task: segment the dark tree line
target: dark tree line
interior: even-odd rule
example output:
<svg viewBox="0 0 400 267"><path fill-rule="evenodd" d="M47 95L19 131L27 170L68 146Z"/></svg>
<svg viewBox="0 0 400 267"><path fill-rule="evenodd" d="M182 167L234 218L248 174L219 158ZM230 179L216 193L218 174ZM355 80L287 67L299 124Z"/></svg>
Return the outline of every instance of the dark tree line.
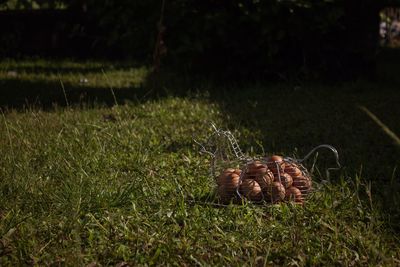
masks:
<svg viewBox="0 0 400 267"><path fill-rule="evenodd" d="M398 5L399 1L357 0L277 0L273 1L251 0L164 0L165 6L162 10L163 0L122 0L116 1L110 0L60 1L38 0L39 5L51 9L61 5L67 8L68 16L75 16L76 20L70 19L66 30L68 36L84 42L82 54L91 57L108 57L139 60L152 62L155 49L162 39L162 53L157 60L162 65L174 66L186 71L222 77L232 77L244 79L264 77L269 78L279 78L296 77L348 79L362 75L371 77L374 73L376 53L378 48L379 18L379 10L386 6ZM0 5L10 1L2 0ZM19 2L33 2L27 0Z"/></svg>

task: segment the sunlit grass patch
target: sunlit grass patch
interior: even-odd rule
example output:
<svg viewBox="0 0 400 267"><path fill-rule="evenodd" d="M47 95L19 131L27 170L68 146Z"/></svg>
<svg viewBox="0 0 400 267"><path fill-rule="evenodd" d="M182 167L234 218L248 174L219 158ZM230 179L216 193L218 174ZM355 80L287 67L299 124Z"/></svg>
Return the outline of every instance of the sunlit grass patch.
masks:
<svg viewBox="0 0 400 267"><path fill-rule="evenodd" d="M82 63L70 61L53 61L37 60L18 62L11 60L3 60L0 65L0 79L7 80L14 80L22 82L26 81L35 83L35 82L59 84L61 80L65 84L71 86L102 88L108 88L113 87L114 89L123 88L135 88L141 86L145 81L148 71L145 66L141 66L118 64L107 62L95 62L91 61L86 63Z"/></svg>
<svg viewBox="0 0 400 267"><path fill-rule="evenodd" d="M0 251L0 265L62 265L79 266L91 264L114 265L125 263L132 265L208 265L241 266L266 265L329 266L333 265L398 266L400 257L399 241L397 237L398 207L399 202L396 179L396 150L381 132L372 130L374 126L356 106L356 102L373 105L379 116L393 128L396 120L392 115L399 111L386 112L385 104L394 102L396 98L368 93L362 94L350 88L344 97L341 92L309 87L294 90L289 84L270 87L250 86L237 91L224 88L210 88L209 92L200 91L179 96L172 93L165 96L131 100L108 107L101 105L60 107L45 111L38 109L25 110L9 109L0 116ZM210 121L222 128L232 130L246 153L253 155L276 153L304 156L305 152L324 141L334 144L339 150L344 169L332 175L330 183L321 183L325 178L324 167L332 163L332 159L322 153L318 157L317 170L314 174L315 190L304 206L287 204L275 205L259 205L248 202L237 205L221 206L215 196L215 181L209 174L209 158L199 154L193 139L204 140L210 133ZM88 74L83 63L78 72L60 74L62 79L76 84L77 76ZM129 79L129 71L120 76L104 70L110 81L123 84ZM102 81L106 78L98 65L94 80ZM36 75L45 79L48 74L31 72L26 76L27 82ZM375 153L376 161L368 161L371 157L370 152ZM370 167L361 168L359 162ZM389 168L391 176L384 176Z"/></svg>

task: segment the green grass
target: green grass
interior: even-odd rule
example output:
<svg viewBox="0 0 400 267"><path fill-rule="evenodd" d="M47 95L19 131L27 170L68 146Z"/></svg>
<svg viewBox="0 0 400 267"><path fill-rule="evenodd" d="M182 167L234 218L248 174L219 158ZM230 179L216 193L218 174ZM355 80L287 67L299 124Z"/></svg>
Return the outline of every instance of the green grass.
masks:
<svg viewBox="0 0 400 267"><path fill-rule="evenodd" d="M138 87L143 83L143 79L147 72L147 68L143 66L139 67L122 63L118 64L107 62L94 62L80 63L72 61L48 61L44 60L24 61L7 60L2 62L0 66L0 79L5 80L18 78L18 81L27 81L31 83L40 82L60 84L60 80L67 85L84 87L88 88L92 87L99 88L133 88Z"/></svg>
<svg viewBox="0 0 400 267"><path fill-rule="evenodd" d="M359 105L365 106L395 133L399 133L400 97L395 86L383 83L359 83L337 86L304 85L297 87L288 84L243 86L235 88L206 85L164 85L157 93L145 86L145 68L123 67L115 71L106 63L9 62L0 63L1 91L8 92L6 101L16 100L14 108L4 108L0 120L0 266L31 265L115 265L125 262L131 265L182 265L269 266L273 265L322 266L396 266L400 265L399 227L400 203L398 173L400 150L379 126L359 109ZM215 198L215 183L208 173L209 159L199 154L192 137L203 141L210 132L209 121L234 131L245 151L252 155L276 153L303 156L313 147L327 142L338 148L345 169L332 175L330 183L320 185L304 207L285 204L274 206L251 204L219 206ZM56 106L20 104L20 96L11 90L36 88L31 96L39 103L59 102ZM332 155L321 152L318 157L315 181L326 179L323 169L333 164ZM79 77L89 73L96 84L79 84ZM58 81L62 78L70 105L65 108L64 96ZM79 93L100 92L100 98L79 98ZM114 102L109 86L114 88L118 105L108 106ZM9 77L11 69L18 69L17 77ZM137 85L128 84L133 78Z"/></svg>

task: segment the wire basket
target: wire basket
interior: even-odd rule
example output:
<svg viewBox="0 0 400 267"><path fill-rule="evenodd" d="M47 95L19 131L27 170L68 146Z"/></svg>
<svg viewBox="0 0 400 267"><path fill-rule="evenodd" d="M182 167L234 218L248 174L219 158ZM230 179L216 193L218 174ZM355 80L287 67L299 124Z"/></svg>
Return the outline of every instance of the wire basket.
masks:
<svg viewBox="0 0 400 267"><path fill-rule="evenodd" d="M200 152L211 156L210 174L215 180L217 187L217 195L222 203L239 202L245 199L255 202L271 203L290 202L303 204L314 189L312 175L302 163L318 150L322 148L327 148L334 154L336 161L337 167L327 169L327 177L331 170L337 170L341 168L339 161L339 156L337 150L333 147L329 145L320 145L311 150L303 159L298 159L274 155L267 157L248 157L243 154L235 138L231 132L219 129L212 123L213 132L209 137L204 145L194 140L201 148Z"/></svg>

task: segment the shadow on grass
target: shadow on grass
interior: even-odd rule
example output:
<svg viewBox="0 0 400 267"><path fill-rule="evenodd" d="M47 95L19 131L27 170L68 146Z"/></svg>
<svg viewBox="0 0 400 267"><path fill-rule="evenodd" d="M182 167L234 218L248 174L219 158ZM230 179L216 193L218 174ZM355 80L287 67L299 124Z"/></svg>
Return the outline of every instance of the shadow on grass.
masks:
<svg viewBox="0 0 400 267"><path fill-rule="evenodd" d="M372 183L373 193L378 195L383 207L381 212L393 214L400 222L399 207L400 199L398 178L399 172L395 170L400 164L400 151L377 125L357 107L364 106L379 117L393 132L400 134L400 96L397 85L388 80L373 83L367 82L357 82L339 85L309 84L234 84L228 85L214 84L198 78L179 77L176 75L164 74L156 79L151 77L139 87L125 87L111 91L109 88L65 83L63 89L60 82L43 80L22 80L10 78L0 80L0 108L6 111L10 109L23 110L33 108L52 110L57 107L73 106L84 107L111 106L128 102L138 102L170 96L188 96L188 90L207 97L209 101L218 105L225 120L225 125L220 126L233 130L238 129L243 135L238 137L242 149L259 155L277 153L301 158L314 147L321 144L330 144L338 149L341 163L345 168L344 179L354 179L358 175ZM321 172L334 164L333 155L322 151L318 156L318 165ZM210 196L201 197L195 201L209 200ZM340 174L333 174L332 179L338 179ZM52 73L50 68L41 71ZM76 71L67 68L63 71ZM91 71L102 71L96 68ZM308 167L313 163L307 162ZM79 73L84 72L79 68Z"/></svg>
<svg viewBox="0 0 400 267"><path fill-rule="evenodd" d="M55 81L32 81L12 79L2 79L0 82L0 107L5 111L13 109L21 111L32 108L35 109L51 110L57 107L67 107L65 106L77 107L114 106L116 101L119 105L127 101L141 101L154 96L154 91L145 87L123 88L113 90L105 88L93 87L86 85L75 85L68 83L62 84Z"/></svg>
<svg viewBox="0 0 400 267"><path fill-rule="evenodd" d="M87 84L64 83L64 90L59 81L43 80L22 80L15 78L0 79L0 108L4 111L14 109L20 111L39 108L45 110L52 110L57 107L86 107L111 106L128 102L142 103L148 100L161 98L165 96L185 96L199 94L207 97L209 101L218 105L225 120L225 125L220 125L232 130L239 129L244 134L238 138L244 151L252 151L257 154L267 154L278 153L302 158L314 147L321 144L330 144L338 149L342 164L349 167L352 172L366 172L371 180L383 179L390 180L396 165L400 165L400 151L392 142L358 107L361 105L366 107L379 117L394 133L400 133L400 125L397 120L400 116L400 96L397 92L397 87L386 83L367 83L363 82L334 86L320 84L296 85L288 83L274 84L237 84L229 85L213 84L206 80L186 78L173 74L164 73L157 77L151 76L138 87L124 87L112 90L106 87L98 87ZM322 169L335 163L332 155L322 151L319 155L319 162Z"/></svg>
<svg viewBox="0 0 400 267"><path fill-rule="evenodd" d="M135 68L139 68L143 66L143 64L135 64L131 62L89 62L78 62L58 60L53 60L49 61L43 60L37 60L34 59L30 60L25 60L20 62L11 60L6 61L2 61L0 66L0 70L21 73L49 74L60 73L80 74L93 73L101 73L105 69L110 70L127 70Z"/></svg>
<svg viewBox="0 0 400 267"><path fill-rule="evenodd" d="M153 90L144 87L142 81L147 72L144 66L132 63L89 62L79 62L56 60L49 61L32 59L23 61L3 60L0 64L0 108L6 111L12 109L20 111L33 108L36 109L51 110L55 107L76 106L92 107L95 106L113 106L116 102L119 104L129 101L141 100L151 94ZM110 91L110 83L109 79L114 79L114 76L108 77L108 71L112 75L116 75L116 83L113 82L115 89Z"/></svg>

